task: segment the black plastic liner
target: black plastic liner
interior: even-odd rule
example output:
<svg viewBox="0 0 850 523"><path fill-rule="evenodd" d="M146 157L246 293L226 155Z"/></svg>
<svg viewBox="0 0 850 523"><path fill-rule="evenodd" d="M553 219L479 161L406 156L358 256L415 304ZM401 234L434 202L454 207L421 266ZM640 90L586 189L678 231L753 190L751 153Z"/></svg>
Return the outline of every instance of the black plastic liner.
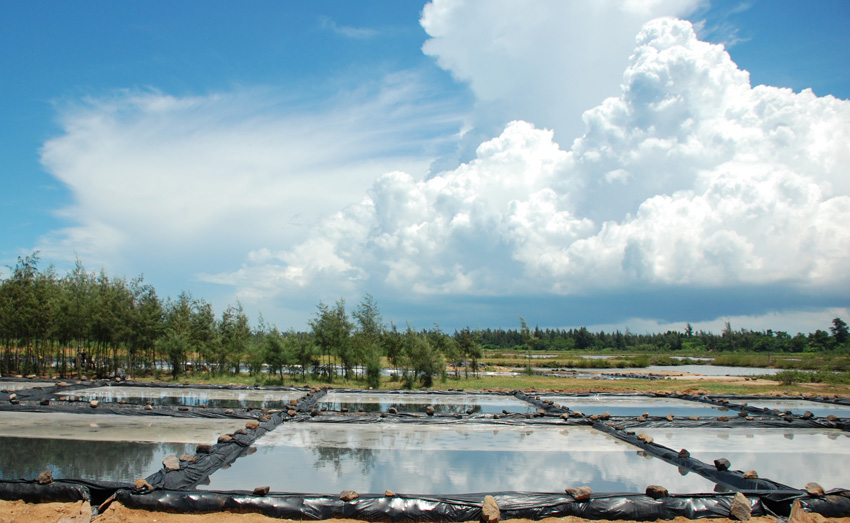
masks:
<svg viewBox="0 0 850 523"><path fill-rule="evenodd" d="M184 417L220 417L256 420L258 427L241 429L218 443L199 450L194 461L180 462L180 471L159 470L147 478L154 491L139 490L128 484L63 479L45 487L33 481L0 481L0 498L33 501L75 501L89 498L95 505L114 498L133 508L189 513L222 511L251 512L290 519L322 519L343 517L373 521L468 521L480 519L483 493L449 496L363 495L355 501L343 502L337 496L281 493L258 497L245 491L223 492L194 490L216 470L255 450L252 446L257 439L284 422L357 423L396 423L524 425L592 426L686 471L701 475L717 485L715 494L679 495L656 499L640 494L594 494L589 501L577 502L563 494L505 492L494 494L503 517L536 519L573 515L591 519L620 519L649 520L677 518L728 517L732 491L742 491L752 502L754 515L787 515L794 500L800 499L805 509L831 517L850 516L850 499L846 491L834 491L824 498L808 498L804 492L764 478L746 479L740 471L723 471L693 458L678 458L678 452L658 444L639 440L630 429L641 427L787 427L846 428L842 423L829 422L822 418L804 420L738 404L757 396L733 396L715 397L669 394L604 394L608 396L667 397L710 403L754 415L753 421L733 414L727 421L708 416L702 419L613 417L607 423L572 412L549 401L546 393L441 391L372 391L368 393L440 395L461 393L475 395L512 395L537 407L537 414L467 415L454 414L440 415L369 413L352 414L321 411L315 406L328 390L278 387L183 386L238 390L304 390L304 396L283 410L251 408L237 409L155 406L150 411L143 406L102 403L92 409L87 402L53 402L45 406L38 401L53 394L99 386L134 386L177 388L181 385L126 382L80 382L62 388L52 384L14 391L21 403L0 402L0 411L75 412ZM367 392L354 389L334 389L343 392ZM8 393L0 395L0 400L8 400Z"/></svg>
<svg viewBox="0 0 850 523"><path fill-rule="evenodd" d="M800 501L803 508L810 512L815 512L829 518L846 517L850 512L850 491L837 490L833 490L823 497L802 498Z"/></svg>
<svg viewBox="0 0 850 523"><path fill-rule="evenodd" d="M481 505L486 493L439 497L364 495L352 501L341 501L338 496L277 494L260 497L244 492L196 491L192 492L160 491L140 495L129 491L118 491L114 499L129 507L144 510L194 513L226 511L259 513L274 518L318 520L336 518L347 518L370 521L448 521L455 522L480 520ZM537 520L549 517L577 516L589 519L624 519L646 521L684 516L690 519L729 517L732 495L673 496L657 499L641 494L619 494L597 495L586 501L577 502L567 495L505 492L492 494L498 504L502 519L524 518ZM767 514L759 498L749 494L754 517Z"/></svg>
<svg viewBox="0 0 850 523"><path fill-rule="evenodd" d="M786 485L763 478L749 479L743 477L743 473L739 471L726 470L722 471L713 466L691 457L680 458L677 452L667 447L653 442L649 443L638 438L634 433L616 429L604 423L595 423L594 428L606 432L619 439L641 448L646 452L678 467L696 473L709 480L737 491L777 491L794 492L798 490Z"/></svg>
<svg viewBox="0 0 850 523"><path fill-rule="evenodd" d="M30 503L91 501L91 495L87 485L71 480L58 480L48 485L41 485L35 480L0 480L0 499L7 500L20 500Z"/></svg>

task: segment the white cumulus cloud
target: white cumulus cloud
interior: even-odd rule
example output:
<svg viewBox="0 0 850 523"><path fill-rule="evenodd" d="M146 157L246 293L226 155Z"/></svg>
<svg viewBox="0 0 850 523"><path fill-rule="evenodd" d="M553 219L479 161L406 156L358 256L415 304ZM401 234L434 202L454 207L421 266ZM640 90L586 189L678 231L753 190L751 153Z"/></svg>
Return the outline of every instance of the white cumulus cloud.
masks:
<svg viewBox="0 0 850 523"><path fill-rule="evenodd" d="M384 287L413 296L435 294L497 295L568 294L658 286L713 288L740 285L788 285L796 289L848 288L850 277L844 267L850 256L850 189L846 172L850 127L850 102L765 86L751 87L748 74L737 67L723 47L699 41L690 22L665 17L647 23L639 33L618 94L584 113L585 133L566 149L553 139L553 132L520 120L510 123L500 135L479 145L474 160L423 180L396 170L378 178L362 201L330 216L312 231L310 241L246 261L241 270L209 277L237 285L243 295L262 294L267 297L302 286L343 289ZM281 285L268 286L270 273Z"/></svg>
<svg viewBox="0 0 850 523"><path fill-rule="evenodd" d="M433 0L423 8L421 24L430 37L423 46L423 51L460 81L467 83L476 97L476 107L459 156L474 152L478 144L498 133L508 121L521 120L532 122L538 127L552 129L558 142L568 144L584 131L580 115L609 96L615 96L630 53L634 47L634 37L645 23L660 16L685 17L706 4L707 0L655 0L651 1L595 0L587 2L568 2L495 0L486 2L458 0Z"/></svg>

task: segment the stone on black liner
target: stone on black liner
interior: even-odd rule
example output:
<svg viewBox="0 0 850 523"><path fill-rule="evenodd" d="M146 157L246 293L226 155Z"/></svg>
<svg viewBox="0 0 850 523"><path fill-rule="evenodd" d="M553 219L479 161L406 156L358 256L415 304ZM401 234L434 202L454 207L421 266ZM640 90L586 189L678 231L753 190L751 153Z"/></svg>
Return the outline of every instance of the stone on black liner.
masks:
<svg viewBox="0 0 850 523"><path fill-rule="evenodd" d="M565 489L566 494L570 496L576 501L584 501L589 500L592 493L592 489L588 486L580 486L582 487L568 488Z"/></svg>
<svg viewBox="0 0 850 523"><path fill-rule="evenodd" d="M352 501L359 498L359 494L355 491L351 490L345 490L340 493L339 499L343 501Z"/></svg>
<svg viewBox="0 0 850 523"><path fill-rule="evenodd" d="M807 493L811 496L818 497L823 497L825 494L823 487L819 484L815 482L810 482L805 485L805 489Z"/></svg>
<svg viewBox="0 0 850 523"><path fill-rule="evenodd" d="M664 498L668 496L668 490L662 486L658 485L649 485L646 489L646 495L654 499Z"/></svg>
<svg viewBox="0 0 850 523"><path fill-rule="evenodd" d="M500 519L500 510L494 497L488 494L484 499L482 504L481 523L497 523Z"/></svg>
<svg viewBox="0 0 850 523"><path fill-rule="evenodd" d="M46 469L39 474L37 478L37 483L40 485L47 485L52 484L54 480L53 478L52 471L48 469Z"/></svg>
<svg viewBox="0 0 850 523"><path fill-rule="evenodd" d="M714 464L717 470L720 471L724 471L729 470L731 464L728 459L724 458L721 458L714 460Z"/></svg>
<svg viewBox="0 0 850 523"><path fill-rule="evenodd" d="M730 507L730 516L735 519L741 521L747 521L751 518L752 507L749 501L742 493L739 492L735 494Z"/></svg>

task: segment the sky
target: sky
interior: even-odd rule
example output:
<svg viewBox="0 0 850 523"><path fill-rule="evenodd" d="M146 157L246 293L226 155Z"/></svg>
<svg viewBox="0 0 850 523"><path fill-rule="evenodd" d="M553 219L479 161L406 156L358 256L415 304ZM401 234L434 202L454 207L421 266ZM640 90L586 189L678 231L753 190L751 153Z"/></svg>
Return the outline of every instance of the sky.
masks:
<svg viewBox="0 0 850 523"><path fill-rule="evenodd" d="M350 310L368 293L378 302L386 322L418 328L518 328L520 316L538 327L616 329L641 333L693 327L719 332L727 321L735 328L805 332L829 328L834 317L850 318L850 52L850 3L843 0L651 0L353 2L107 1L0 2L0 262L4 278L19 257L38 251L43 268L52 263L61 275L79 259L88 270L144 279L164 298L185 291L211 302L218 313L238 301L250 315L283 328L306 329L319 304L345 299Z"/></svg>

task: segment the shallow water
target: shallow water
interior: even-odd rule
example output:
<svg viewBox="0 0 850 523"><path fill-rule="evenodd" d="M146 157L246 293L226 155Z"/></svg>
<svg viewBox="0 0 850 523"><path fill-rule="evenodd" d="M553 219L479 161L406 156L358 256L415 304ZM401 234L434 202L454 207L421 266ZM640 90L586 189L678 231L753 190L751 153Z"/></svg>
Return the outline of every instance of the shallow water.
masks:
<svg viewBox="0 0 850 523"><path fill-rule="evenodd" d="M155 443L112 441L97 441L19 437L0 437L0 479L35 479L44 469L51 469L54 479L67 478L133 483L136 479L146 477L160 469L162 460L169 455L195 454L195 444L179 443Z"/></svg>
<svg viewBox="0 0 850 523"><path fill-rule="evenodd" d="M174 418L158 416L138 416L106 414L36 413L30 412L0 412L0 437L17 437L98 441L131 441L161 443L165 442L180 443L214 443L220 434L234 431L244 426L245 420L190 418Z"/></svg>
<svg viewBox="0 0 850 523"><path fill-rule="evenodd" d="M648 484L663 484L672 492L713 492L714 484L696 475L681 476L675 467L656 459L648 459L637 454L636 448L590 428L447 426L406 425L389 423L357 424L290 423L281 426L257 441L258 452L238 459L231 467L214 473L207 488L217 490L248 489L258 485L270 485L274 492L337 493L347 488L363 493L381 493L386 489L409 494L446 494L511 491L563 492L565 487L587 485L597 492L643 492Z"/></svg>
<svg viewBox="0 0 850 523"><path fill-rule="evenodd" d="M126 403L142 405L149 402L156 405L175 406L193 406L204 405L221 408L283 408L288 405L290 400L300 398L306 394L301 391L226 390L222 389L141 387L125 386L114 387L106 386L57 394L53 397L73 396L87 400L95 399L105 402L116 402L125 401Z"/></svg>
<svg viewBox="0 0 850 523"><path fill-rule="evenodd" d="M685 373L706 376L761 376L774 375L783 369L751 367L740 367L709 365L675 365L673 366L649 366L644 369L632 369L636 371Z"/></svg>
<svg viewBox="0 0 850 523"><path fill-rule="evenodd" d="M52 383L25 381L0 381L0 390L11 391L33 388L40 387L47 387L53 385Z"/></svg>
<svg viewBox="0 0 850 523"><path fill-rule="evenodd" d="M832 414L842 418L850 418L850 406L840 405L832 405L815 401L811 401L795 399L766 399L762 400L741 400L741 402L746 402L749 406L772 409L777 409L781 412L790 411L794 414L800 415L807 411L811 412L818 417L825 417Z"/></svg>
<svg viewBox="0 0 850 523"><path fill-rule="evenodd" d="M733 470L756 470L759 477L773 480L792 487L801 488L811 481L818 481L825 489L850 487L850 434L838 430L820 429L782 429L652 428L644 430L658 443L674 450L687 449L693 457L711 465L715 459L723 457L729 459Z"/></svg>
<svg viewBox="0 0 850 523"><path fill-rule="evenodd" d="M517 413L531 413L536 411L536 407L512 396L502 395L468 394L461 393L455 394L387 393L375 393L361 392L355 393L330 391L318 401L320 406L326 406L330 410L338 411L346 407L351 413L361 409L367 412L386 412L391 406L401 412L424 413L428 405L433 406L436 414L464 414L471 408L474 413L501 413L505 410Z"/></svg>
<svg viewBox="0 0 850 523"><path fill-rule="evenodd" d="M582 412L584 414L601 414L607 411L613 416L639 416L647 412L650 416L666 416L671 413L676 417L698 416L705 417L715 417L729 409L704 403L673 398L629 397L599 395L593 396L571 396L567 395L553 396L547 396L540 399L546 399L565 407Z"/></svg>
<svg viewBox="0 0 850 523"><path fill-rule="evenodd" d="M132 482L139 478L148 476L161 468L161 461L168 455L194 454L197 443L214 443L219 435L244 426L244 420L221 420L168 418L149 416L128 416L105 414L85 414L14 412L0 412L0 479L33 479L46 468L51 469L55 478L78 478L107 481Z"/></svg>

